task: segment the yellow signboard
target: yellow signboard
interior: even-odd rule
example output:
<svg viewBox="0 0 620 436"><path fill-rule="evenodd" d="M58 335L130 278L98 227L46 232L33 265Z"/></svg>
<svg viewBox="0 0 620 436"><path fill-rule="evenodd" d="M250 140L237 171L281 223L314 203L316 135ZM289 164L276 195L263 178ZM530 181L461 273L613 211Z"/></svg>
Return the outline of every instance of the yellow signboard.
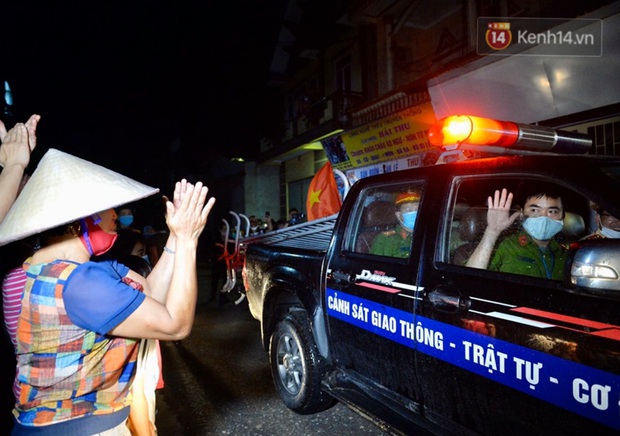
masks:
<svg viewBox="0 0 620 436"><path fill-rule="evenodd" d="M321 140L325 152L334 169L346 170L404 158L404 157L424 152L434 147L428 141L427 132L431 125L437 121L431 104L429 103L408 109L393 115L332 137Z"/></svg>

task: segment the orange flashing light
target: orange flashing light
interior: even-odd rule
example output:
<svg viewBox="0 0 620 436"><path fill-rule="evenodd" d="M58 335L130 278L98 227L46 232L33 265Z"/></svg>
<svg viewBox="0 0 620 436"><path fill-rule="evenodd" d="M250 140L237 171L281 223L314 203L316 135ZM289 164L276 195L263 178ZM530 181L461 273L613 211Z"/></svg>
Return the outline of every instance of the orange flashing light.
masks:
<svg viewBox="0 0 620 436"><path fill-rule="evenodd" d="M434 146L443 146L454 145L464 143L475 145L489 145L505 147L509 147L513 145L519 140L520 130L516 123L466 115L456 115L444 118L431 127L428 134L429 140Z"/></svg>

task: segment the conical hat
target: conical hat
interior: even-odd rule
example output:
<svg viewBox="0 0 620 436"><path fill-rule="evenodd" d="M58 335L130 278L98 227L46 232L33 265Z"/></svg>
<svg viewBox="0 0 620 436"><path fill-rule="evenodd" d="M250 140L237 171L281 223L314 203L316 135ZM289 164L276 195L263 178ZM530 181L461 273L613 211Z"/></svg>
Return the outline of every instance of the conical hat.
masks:
<svg viewBox="0 0 620 436"><path fill-rule="evenodd" d="M87 216L147 197L158 192L159 189L148 186L101 166L55 149L48 149L0 226L0 246L76 220Z"/></svg>

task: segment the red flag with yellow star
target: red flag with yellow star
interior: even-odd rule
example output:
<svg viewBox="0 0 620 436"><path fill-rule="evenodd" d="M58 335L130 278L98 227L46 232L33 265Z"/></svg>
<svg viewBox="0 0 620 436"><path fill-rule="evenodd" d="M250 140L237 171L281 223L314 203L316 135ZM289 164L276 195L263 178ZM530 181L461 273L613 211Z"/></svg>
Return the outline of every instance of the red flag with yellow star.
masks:
<svg viewBox="0 0 620 436"><path fill-rule="evenodd" d="M316 173L309 187L306 206L308 221L332 215L339 211L342 203L330 162L328 160L325 165Z"/></svg>

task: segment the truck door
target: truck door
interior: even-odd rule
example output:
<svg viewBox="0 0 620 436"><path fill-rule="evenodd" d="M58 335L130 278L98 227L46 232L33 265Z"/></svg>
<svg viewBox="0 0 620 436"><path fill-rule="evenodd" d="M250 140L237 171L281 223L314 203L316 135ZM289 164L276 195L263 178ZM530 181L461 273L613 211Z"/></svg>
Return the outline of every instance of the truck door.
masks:
<svg viewBox="0 0 620 436"><path fill-rule="evenodd" d="M437 217L442 226L434 253L425 254L435 259L435 264L419 282L425 289L416 323L440 334L444 346L440 349L419 343L416 356L426 417L447 427L466 428L482 434L574 434L586 431L590 434L603 434L619 430L620 368L620 303L617 299L574 292L560 277L566 265L562 252L592 229L590 202L578 187L565 181L531 175L482 176L473 173L453 178L451 192ZM515 194L512 214L523 201L526 187L537 184L561 197L564 215L562 230L554 236L544 251L532 245L533 241L522 225L521 216L498 239L489 264L481 269L466 266L487 227L487 198L503 188ZM518 264L512 272L503 267L509 256L517 256Z"/></svg>
<svg viewBox="0 0 620 436"><path fill-rule="evenodd" d="M423 214L426 194L426 181L421 180L372 187L348 193L358 201L350 210L346 223L340 223L336 241L328 255L325 301L330 341L330 353L338 368L351 380L359 381L355 386L376 387L378 391L367 393L377 399L377 395L392 391L395 400L409 409L418 411L416 403L419 395L414 366L414 313L420 292L416 285L416 269L409 267L419 259L419 246L414 243L422 236L418 218Z"/></svg>

